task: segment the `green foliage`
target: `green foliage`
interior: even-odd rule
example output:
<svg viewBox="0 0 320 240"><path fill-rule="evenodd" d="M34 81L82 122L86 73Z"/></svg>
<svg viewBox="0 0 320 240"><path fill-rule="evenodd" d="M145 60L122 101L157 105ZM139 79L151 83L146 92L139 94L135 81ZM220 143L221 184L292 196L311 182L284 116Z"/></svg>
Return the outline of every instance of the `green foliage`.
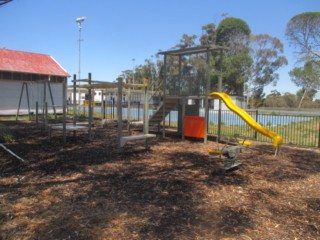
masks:
<svg viewBox="0 0 320 240"><path fill-rule="evenodd" d="M217 31L217 44L220 45L226 45L225 43L232 41L232 39L235 35L242 36L248 36L251 34L251 30L246 22L239 18L234 18L230 17L223 20L222 20L218 26Z"/></svg>
<svg viewBox="0 0 320 240"><path fill-rule="evenodd" d="M10 131L10 130L2 126L0 126L0 143L11 143L15 142L15 139L13 135Z"/></svg>
<svg viewBox="0 0 320 240"><path fill-rule="evenodd" d="M286 26L286 31L285 33L287 38L291 45L295 47L299 56L300 56L300 60L305 61L316 60L320 60L320 46L319 41L320 27L319 29L320 23L320 12L306 12L293 16Z"/></svg>

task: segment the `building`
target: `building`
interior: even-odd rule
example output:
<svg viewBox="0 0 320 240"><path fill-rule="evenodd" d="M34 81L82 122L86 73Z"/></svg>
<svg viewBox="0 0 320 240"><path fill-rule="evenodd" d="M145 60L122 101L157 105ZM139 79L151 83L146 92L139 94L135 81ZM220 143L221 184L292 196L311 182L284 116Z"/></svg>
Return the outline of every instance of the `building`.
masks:
<svg viewBox="0 0 320 240"><path fill-rule="evenodd" d="M0 114L7 115L16 114L19 105L19 101L21 97L20 113L28 111L28 100L31 111L35 111L36 101L41 109L46 101L49 107L54 104L57 108L61 107L63 102L62 93L63 82L70 76L64 68L50 55L5 49L0 49Z"/></svg>

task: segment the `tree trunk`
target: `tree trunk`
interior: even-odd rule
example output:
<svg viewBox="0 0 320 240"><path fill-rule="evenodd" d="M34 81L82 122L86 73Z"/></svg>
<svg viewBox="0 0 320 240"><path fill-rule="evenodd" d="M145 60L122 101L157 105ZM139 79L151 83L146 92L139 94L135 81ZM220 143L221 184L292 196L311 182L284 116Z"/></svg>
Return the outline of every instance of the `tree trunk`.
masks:
<svg viewBox="0 0 320 240"><path fill-rule="evenodd" d="M307 93L307 90L305 90L301 98L298 106L298 110L300 110L302 103Z"/></svg>

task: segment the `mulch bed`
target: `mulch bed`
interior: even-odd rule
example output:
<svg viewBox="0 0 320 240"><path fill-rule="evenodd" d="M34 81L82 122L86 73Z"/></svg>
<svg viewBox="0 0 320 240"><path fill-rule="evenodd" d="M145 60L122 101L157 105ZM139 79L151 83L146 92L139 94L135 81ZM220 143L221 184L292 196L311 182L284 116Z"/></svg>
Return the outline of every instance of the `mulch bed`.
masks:
<svg viewBox="0 0 320 240"><path fill-rule="evenodd" d="M127 144L123 153L117 153L116 126L110 125L106 128L93 129L94 137L92 141L88 141L87 132L78 133L76 137L69 133L67 137L67 143L63 144L61 132L55 130L50 141L47 133L36 128L35 124L30 122L9 122L1 121L0 126L10 130L16 141L5 146L24 159L25 164L0 148L0 239L87 239L244 239L320 239L320 149L312 149L284 146L279 157L273 156L273 145L254 142L250 149L243 151L238 158L243 165L237 170L221 174L217 170L223 166L223 162L217 158L208 158L208 148L217 148L215 140L206 145L200 140L183 140L171 133L164 140L159 136L150 141L151 149L145 150L143 143L138 141ZM138 134L138 129L132 133Z"/></svg>

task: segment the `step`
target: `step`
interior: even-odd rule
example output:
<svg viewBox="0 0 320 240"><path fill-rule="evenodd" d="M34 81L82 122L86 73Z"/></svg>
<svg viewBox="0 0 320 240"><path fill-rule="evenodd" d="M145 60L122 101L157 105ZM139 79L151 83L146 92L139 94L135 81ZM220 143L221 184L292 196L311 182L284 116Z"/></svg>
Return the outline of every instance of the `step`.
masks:
<svg viewBox="0 0 320 240"><path fill-rule="evenodd" d="M145 140L147 139L156 137L156 135L154 134L143 134L139 135L135 135L122 137L121 136L120 145L122 148L126 143L130 141L141 140Z"/></svg>

